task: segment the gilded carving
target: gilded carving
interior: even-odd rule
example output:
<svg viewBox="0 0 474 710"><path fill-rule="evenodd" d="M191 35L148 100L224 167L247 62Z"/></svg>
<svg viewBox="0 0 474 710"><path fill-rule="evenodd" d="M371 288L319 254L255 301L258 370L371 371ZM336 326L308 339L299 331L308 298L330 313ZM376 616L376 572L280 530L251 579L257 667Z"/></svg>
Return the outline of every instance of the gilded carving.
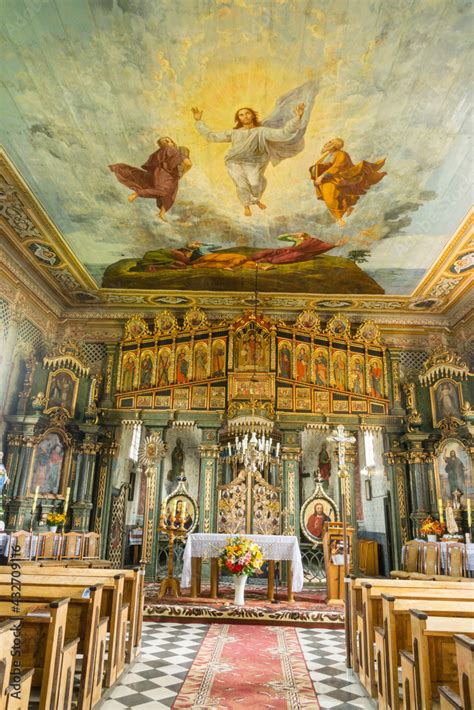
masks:
<svg viewBox="0 0 474 710"><path fill-rule="evenodd" d="M421 384L425 386L433 382L442 377L450 377L457 376L463 379L467 379L469 375L469 369L467 365L461 357L455 353L449 351L440 344L425 362L422 367L419 377Z"/></svg>
<svg viewBox="0 0 474 710"><path fill-rule="evenodd" d="M212 481L214 469L214 459L212 458L206 462L205 473L205 481L204 504L204 515L203 517L204 521L203 525L205 533L211 533L211 508L212 486Z"/></svg>
<svg viewBox="0 0 474 710"><path fill-rule="evenodd" d="M287 528L287 535L295 535L295 487L296 465L293 459L289 461L287 468L287 476L288 496L287 500L288 502L287 507L289 514L289 518Z"/></svg>
<svg viewBox="0 0 474 710"><path fill-rule="evenodd" d="M398 503L398 507L400 519L400 525L402 541L402 545L406 543L408 539L408 532L406 520L407 518L407 507L406 492L405 477L403 469L397 465L396 474L396 479Z"/></svg>
<svg viewBox="0 0 474 710"><path fill-rule="evenodd" d="M395 403L400 403L401 399L400 378L400 362L395 358L392 362L392 371L393 393L393 398Z"/></svg>

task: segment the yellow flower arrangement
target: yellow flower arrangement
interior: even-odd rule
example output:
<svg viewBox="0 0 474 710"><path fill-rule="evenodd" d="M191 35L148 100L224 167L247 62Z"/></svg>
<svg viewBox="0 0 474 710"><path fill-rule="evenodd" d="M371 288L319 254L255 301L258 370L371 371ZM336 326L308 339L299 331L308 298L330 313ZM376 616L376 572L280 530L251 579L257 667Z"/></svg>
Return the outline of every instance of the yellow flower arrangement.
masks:
<svg viewBox="0 0 474 710"><path fill-rule="evenodd" d="M47 514L46 521L49 526L56 526L64 524L66 517L63 513L52 511Z"/></svg>
<svg viewBox="0 0 474 710"><path fill-rule="evenodd" d="M229 573L239 575L249 575L261 573L261 568L264 562L262 552L257 544L242 536L229 537L227 544L221 551L218 561L219 567L225 567Z"/></svg>
<svg viewBox="0 0 474 710"><path fill-rule="evenodd" d="M440 538L445 532L446 528L444 524L436 520L430 516L423 521L420 527L420 536L425 537L429 535L435 535Z"/></svg>

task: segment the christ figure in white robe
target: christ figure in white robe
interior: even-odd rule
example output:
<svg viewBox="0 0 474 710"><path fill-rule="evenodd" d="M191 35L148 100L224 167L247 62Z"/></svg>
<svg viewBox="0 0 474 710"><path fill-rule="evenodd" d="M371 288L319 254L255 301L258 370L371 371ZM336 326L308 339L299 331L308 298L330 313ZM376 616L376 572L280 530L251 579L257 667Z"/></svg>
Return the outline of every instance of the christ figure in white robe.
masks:
<svg viewBox="0 0 474 710"><path fill-rule="evenodd" d="M227 142L232 144L225 157L226 168L235 185L238 197L244 208L244 216L251 216L251 204L265 210L266 206L261 200L267 184L265 171L270 161L275 166L282 160L301 152L304 146L303 138L316 91L315 82L308 82L280 98L272 115L261 123L256 112L252 108L245 107L238 110L235 115L236 124L233 129L215 133L202 120L203 111L195 106L192 110L198 132L210 142ZM305 103L301 101L295 107L295 99L308 98L309 110L305 117ZM290 105L295 115L288 119Z"/></svg>

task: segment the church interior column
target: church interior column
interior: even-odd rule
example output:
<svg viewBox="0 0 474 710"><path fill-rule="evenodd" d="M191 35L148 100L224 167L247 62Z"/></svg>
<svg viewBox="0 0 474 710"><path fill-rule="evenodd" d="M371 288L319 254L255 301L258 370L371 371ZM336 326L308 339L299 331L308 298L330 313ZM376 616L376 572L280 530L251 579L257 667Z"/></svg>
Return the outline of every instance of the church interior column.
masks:
<svg viewBox="0 0 474 710"><path fill-rule="evenodd" d="M144 513L144 524L147 520L146 528L143 529L142 548L142 560L146 560L145 567L145 575L147 579L154 579L157 567L159 550L158 539L159 534L158 527L160 512L161 497L160 493L162 484L164 467L164 458L160 455L153 466L154 470L147 480L148 492L148 514ZM166 425L158 425L154 422L144 420L143 423L148 433L154 436L158 436L162 442L165 442L165 435ZM145 433L142 433L141 448L143 444ZM142 469L141 474L146 473Z"/></svg>
<svg viewBox="0 0 474 710"><path fill-rule="evenodd" d="M34 434L15 435L8 441L12 441L16 449L9 458L8 464L10 467L10 458L12 462L9 474L11 479L10 498L8 505L8 518L6 526L7 530L26 529L29 527L31 520L31 502L26 499L26 489L32 461L33 451L36 442L36 438Z"/></svg>
<svg viewBox="0 0 474 710"><path fill-rule="evenodd" d="M111 441L108 443L104 443L99 452L98 476L95 502L95 507L93 511L93 531L101 535L101 544L102 546L101 555L105 557L107 544L107 536L110 508L110 494L112 479L112 469L113 463L118 447L116 441Z"/></svg>
<svg viewBox="0 0 474 710"><path fill-rule="evenodd" d="M391 444L391 448L385 455L389 476L389 483L391 494L391 512L394 523L392 533L392 541L393 565L395 569L400 569L401 565L401 550L403 545L407 542L410 537L409 496L408 498L407 477L406 452L400 448L399 440L393 439Z"/></svg>
<svg viewBox="0 0 474 710"><path fill-rule="evenodd" d="M200 447L200 470L199 503L200 510L199 531L206 533L215 532L216 528L215 511L217 491L217 475L219 452L219 444L202 444ZM206 438L204 431L203 438Z"/></svg>
<svg viewBox="0 0 474 710"><path fill-rule="evenodd" d="M282 447L282 454L281 458L282 462L282 498L283 530L285 534L300 536L299 521L299 464L301 457L301 447L287 444L294 442L290 439L296 435L286 435L283 439L288 443Z"/></svg>
<svg viewBox="0 0 474 710"><path fill-rule="evenodd" d="M76 468L75 482L71 507L72 524L71 529L88 533L89 529L91 512L93 507L92 499L97 453L100 451L102 444L97 440L99 433L98 427L94 425L83 425L81 428L85 430L86 436L84 441L79 444L76 448L78 454Z"/></svg>
<svg viewBox="0 0 474 710"><path fill-rule="evenodd" d="M426 469L427 456L423 448L423 443L426 438L426 434L422 433L411 433L406 435L401 439L407 447L406 456L411 495L411 508L412 512L410 516L412 523L412 537L418 537L420 524L427 515L430 509L429 490Z"/></svg>

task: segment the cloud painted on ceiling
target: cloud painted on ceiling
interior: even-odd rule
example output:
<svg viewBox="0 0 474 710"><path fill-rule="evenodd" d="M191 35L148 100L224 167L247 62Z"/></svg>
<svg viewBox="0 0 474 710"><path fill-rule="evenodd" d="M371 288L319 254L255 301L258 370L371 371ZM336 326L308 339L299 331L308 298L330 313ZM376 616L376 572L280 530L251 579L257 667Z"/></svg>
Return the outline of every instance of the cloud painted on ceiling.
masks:
<svg viewBox="0 0 474 710"><path fill-rule="evenodd" d="M108 266L124 260L128 264L158 250L183 249L196 239L222 251L240 249L249 254L282 247L281 234L304 232L335 247L322 259L360 257L358 269L378 286L366 292L409 293L445 246L469 207L469 3L458 1L325 2L221 0L90 0L30 2L5 1L1 32L4 82L1 88L2 143L78 258L100 284ZM254 108L262 119L271 115L278 99L307 81L317 86L301 152L265 169L264 210L252 205L252 217L246 217L224 159L230 144L209 142L197 129L191 107L202 109L202 119L216 132L233 128L235 111L243 106ZM344 149L355 164L386 159L383 179L363 193L341 227L323 199L317 200L309 169L321 156L322 147L335 136L344 139ZM115 162L140 167L156 149L159 136L169 136L186 151L193 167L179 177L177 196L162 222L154 199L139 198L129 202L130 192L107 167ZM350 293L356 273L349 268L338 291ZM306 264L298 290L313 290ZM296 100L285 115L285 121L293 116ZM249 278L239 266L243 287ZM365 290L365 281L351 290Z"/></svg>

